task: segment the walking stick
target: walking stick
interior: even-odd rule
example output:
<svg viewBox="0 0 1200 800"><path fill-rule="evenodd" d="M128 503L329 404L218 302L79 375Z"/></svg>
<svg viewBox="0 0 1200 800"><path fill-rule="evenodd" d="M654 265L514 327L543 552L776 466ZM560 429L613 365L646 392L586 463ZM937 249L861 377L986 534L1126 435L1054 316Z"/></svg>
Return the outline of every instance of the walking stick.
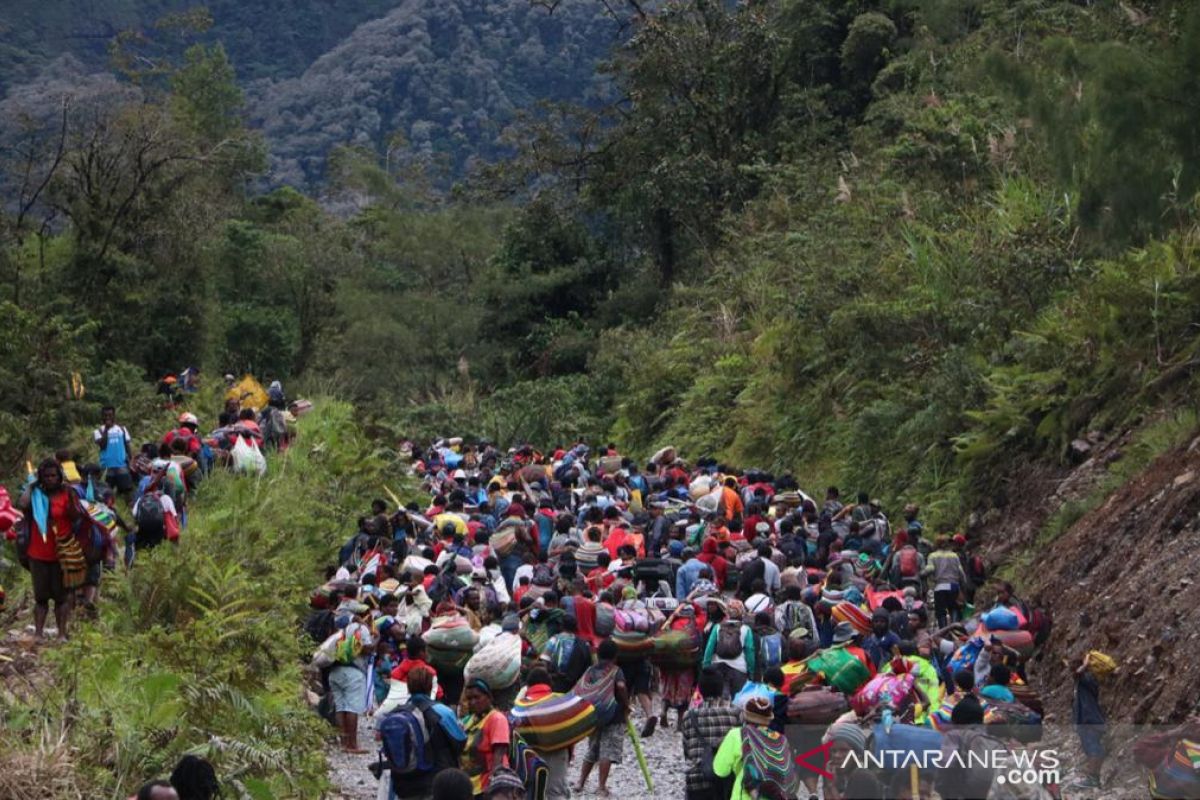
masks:
<svg viewBox="0 0 1200 800"><path fill-rule="evenodd" d="M639 738L634 726L632 718L627 717L626 722L626 727L631 741L643 776L649 793L653 793L654 789L652 780Z"/></svg>

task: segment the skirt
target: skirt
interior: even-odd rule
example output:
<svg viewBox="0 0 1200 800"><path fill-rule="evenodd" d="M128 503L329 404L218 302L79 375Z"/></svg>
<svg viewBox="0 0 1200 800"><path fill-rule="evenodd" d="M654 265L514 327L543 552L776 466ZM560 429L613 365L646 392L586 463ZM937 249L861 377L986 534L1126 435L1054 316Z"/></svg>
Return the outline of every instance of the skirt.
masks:
<svg viewBox="0 0 1200 800"><path fill-rule="evenodd" d="M686 709L691 701L696 681L696 674L693 668L674 670L663 668L661 672L661 691L664 704L669 708L682 710Z"/></svg>

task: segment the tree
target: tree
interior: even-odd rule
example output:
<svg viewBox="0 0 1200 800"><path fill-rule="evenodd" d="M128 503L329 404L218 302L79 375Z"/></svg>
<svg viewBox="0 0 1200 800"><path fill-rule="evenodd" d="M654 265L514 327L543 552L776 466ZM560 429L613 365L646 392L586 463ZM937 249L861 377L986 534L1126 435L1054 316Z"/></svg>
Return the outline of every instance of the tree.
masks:
<svg viewBox="0 0 1200 800"><path fill-rule="evenodd" d="M1038 125L1060 184L1075 195L1079 219L1090 229L1116 245L1140 240L1193 217L1196 196L1200 189L1200 105L1194 100L1200 93L1200 10L1190 6L1166 47L1148 47L1112 40L1091 44L1060 37L1047 42L1044 57L1024 62L996 52L989 62L993 75L1016 96Z"/></svg>

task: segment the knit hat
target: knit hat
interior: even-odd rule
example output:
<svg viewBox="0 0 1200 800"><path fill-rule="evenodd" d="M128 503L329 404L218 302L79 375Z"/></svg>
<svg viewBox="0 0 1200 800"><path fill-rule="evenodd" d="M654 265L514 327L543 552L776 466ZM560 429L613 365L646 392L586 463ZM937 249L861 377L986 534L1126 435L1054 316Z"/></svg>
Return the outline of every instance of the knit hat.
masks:
<svg viewBox="0 0 1200 800"><path fill-rule="evenodd" d="M865 732L855 724L847 722L831 725L827 732L827 739L832 742L840 742L855 750L861 751L866 749L867 742Z"/></svg>
<svg viewBox="0 0 1200 800"><path fill-rule="evenodd" d="M520 620L517 614L510 613L505 615L501 621L501 630L507 632L515 632L519 630L520 626Z"/></svg>
<svg viewBox="0 0 1200 800"><path fill-rule="evenodd" d="M491 771L487 792L489 796L500 791L513 790L525 793L525 786L515 771L506 767L496 767Z"/></svg>
<svg viewBox="0 0 1200 800"><path fill-rule="evenodd" d="M767 726L771 724L773 717L773 708L771 700L761 695L755 695L748 699L743 708L743 723Z"/></svg>

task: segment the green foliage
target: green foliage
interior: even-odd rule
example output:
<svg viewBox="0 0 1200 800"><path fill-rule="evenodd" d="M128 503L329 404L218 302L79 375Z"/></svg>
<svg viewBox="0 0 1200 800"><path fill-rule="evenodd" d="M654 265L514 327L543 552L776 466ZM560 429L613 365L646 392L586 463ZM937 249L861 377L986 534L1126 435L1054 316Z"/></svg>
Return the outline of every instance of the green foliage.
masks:
<svg viewBox="0 0 1200 800"><path fill-rule="evenodd" d="M583 374L518 382L497 391L486 399L480 413L483 430L488 437L497 442L532 442L543 446L602 436L608 427L606 397L594 379Z"/></svg>
<svg viewBox="0 0 1200 800"><path fill-rule="evenodd" d="M854 18L841 49L842 67L856 79L868 84L883 65L887 55L887 51L898 33L895 23L885 15L877 12L867 12Z"/></svg>
<svg viewBox="0 0 1200 800"><path fill-rule="evenodd" d="M1200 12L1188 6L1163 47L1152 40L1083 42L1068 37L1048 40L1040 57L1024 62L998 54L992 59L992 68L1034 118L1045 140L1061 186L1075 194L1081 222L1119 244L1159 233L1192 213L1200 186L1200 112L1187 98L1196 95L1200 61Z"/></svg>
<svg viewBox="0 0 1200 800"><path fill-rule="evenodd" d="M84 367L91 344L92 326L76 327L59 317L39 318L7 302L0 302L0 385L5 386L5 404L0 413L0 469L5 474L15 474L37 443L54 447L64 444L60 437L70 428L80 407L71 398L71 376Z"/></svg>
<svg viewBox="0 0 1200 800"><path fill-rule="evenodd" d="M210 48L199 44L191 47L184 53L184 65L171 77L172 98L176 106L176 116L199 135L211 141L218 141L238 131L241 126L240 114L243 101L242 93L237 85L232 67L222 45L218 43Z"/></svg>
<svg viewBox="0 0 1200 800"><path fill-rule="evenodd" d="M149 776L166 774L183 753L200 753L212 759L222 780L256 781L261 796L279 798L317 797L325 787L324 740L328 727L299 700L300 666L313 650L297 630L310 586L320 581L320 566L337 546L341 528L360 511L362 500L375 494L389 464L374 453L353 421L350 406L319 398L315 411L301 422L299 437L287 454L273 460L265 479L217 474L204 483L192 505L189 524L178 547L165 546L139 556L136 570L107 578L101 618L64 647L49 652L58 674L47 703L69 702L75 710L68 730L80 772L96 797L125 797Z"/></svg>

